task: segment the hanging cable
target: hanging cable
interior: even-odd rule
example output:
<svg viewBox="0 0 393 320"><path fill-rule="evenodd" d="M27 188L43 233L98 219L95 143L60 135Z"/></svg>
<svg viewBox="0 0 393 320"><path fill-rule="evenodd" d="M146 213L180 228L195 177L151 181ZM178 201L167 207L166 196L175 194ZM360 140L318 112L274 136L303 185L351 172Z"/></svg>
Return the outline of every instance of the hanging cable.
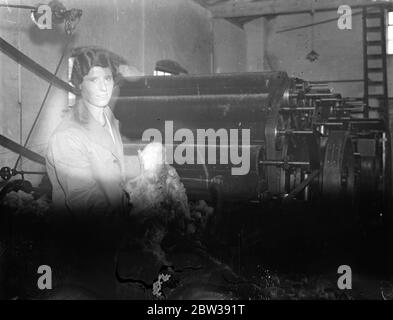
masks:
<svg viewBox="0 0 393 320"><path fill-rule="evenodd" d="M23 147L26 147L28 143L34 129L42 111L48 97L48 96L54 82L50 82L43 100L40 107L39 111L35 118L31 128L29 131L28 135L24 144ZM64 49L55 71L54 74L56 77L59 70L64 58L67 51L72 38L69 34L68 39L66 45ZM16 169L22 156L19 153L19 155L14 166L14 170Z"/></svg>
<svg viewBox="0 0 393 320"><path fill-rule="evenodd" d="M318 59L319 55L314 49L314 12L315 14L314 10L312 11L311 12L311 19L312 17L311 26L312 24L311 31L311 51L307 54L306 59L307 59L312 62L313 62Z"/></svg>

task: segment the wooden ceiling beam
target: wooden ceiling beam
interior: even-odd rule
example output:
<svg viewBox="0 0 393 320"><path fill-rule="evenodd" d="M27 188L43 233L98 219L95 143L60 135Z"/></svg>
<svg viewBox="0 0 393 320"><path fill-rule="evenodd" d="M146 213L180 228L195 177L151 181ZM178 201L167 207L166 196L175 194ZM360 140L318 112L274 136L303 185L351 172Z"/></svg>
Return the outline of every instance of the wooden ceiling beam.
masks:
<svg viewBox="0 0 393 320"><path fill-rule="evenodd" d="M230 1L226 3L214 6L209 6L209 9L212 13L213 18L228 18L249 17L275 15L279 15L294 14L325 11L337 11L340 5L349 5L352 9L367 6L384 5L388 5L392 6L392 2L385 0L303 0L265 0L263 1L250 2L244 1Z"/></svg>

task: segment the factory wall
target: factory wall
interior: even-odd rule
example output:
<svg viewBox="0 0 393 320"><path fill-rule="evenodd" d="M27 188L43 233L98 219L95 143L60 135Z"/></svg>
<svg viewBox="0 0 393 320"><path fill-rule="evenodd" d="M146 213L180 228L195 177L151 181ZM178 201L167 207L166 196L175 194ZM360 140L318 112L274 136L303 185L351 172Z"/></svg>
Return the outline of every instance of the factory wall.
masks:
<svg viewBox="0 0 393 320"><path fill-rule="evenodd" d="M335 19L334 21L314 26L313 30L314 36L312 42L312 28L309 27L291 31L279 32L284 29L312 23L310 14L298 14L256 19L244 24L243 29L223 19L218 19L213 21L214 28L215 72L245 72L278 70L287 72L289 76L301 78L312 81L359 80L363 78L362 19L355 9L353 13L351 30L340 30L337 25L338 14L334 12L315 13L314 22L330 19ZM363 82L331 82L330 86L337 92L346 96L361 97L363 93ZM306 59L307 55L313 48L319 54L319 58L313 62ZM389 68L393 68L392 63L389 63Z"/></svg>
<svg viewBox="0 0 393 320"><path fill-rule="evenodd" d="M211 73L211 69L213 49L210 12L194 2L190 0L145 0L144 15L145 19L144 28L144 70L146 74L152 74L157 60L164 59L171 59L176 61L191 74L202 74Z"/></svg>
<svg viewBox="0 0 393 320"><path fill-rule="evenodd" d="M66 36L62 25L54 26L53 30L39 30L30 19L29 10L9 9L0 8L0 36L50 71L54 72L64 49L65 43L69 40L69 46L66 50L66 56L58 71L58 76L66 81L68 68L67 57L72 47L88 45L95 45L107 48L127 59L129 63L143 74L152 74L157 60L164 59L176 60L191 73L211 73L212 49L212 34L210 14L207 10L190 0L129 0L125 1L115 0L61 0L67 9L78 8L83 10L83 16L72 38ZM0 98L0 133L17 142L24 142L37 114L49 84L18 65L13 60L1 53L0 58L1 81ZM53 87L28 144L29 148L44 156L49 136L59 123L67 105L67 94L63 91ZM0 167L7 166L13 167L17 156L5 148L0 147ZM24 170L34 170L43 171L43 167L24 158L21 165ZM25 176L36 185L40 180L40 176ZM37 5L43 1L23 1L23 5ZM19 1L7 1L11 4L20 4Z"/></svg>
<svg viewBox="0 0 393 320"><path fill-rule="evenodd" d="M290 31L279 32L284 29L312 23L311 14L294 14L275 17L270 19L262 18L253 21L248 24L255 24L254 29L250 28L248 51L247 56L249 57L247 63L250 70L255 64L255 56L263 56L263 67L259 67L258 70L282 70L287 72L289 76L302 78L311 81L363 79L362 28L361 15L353 15L351 30L340 30L337 25L337 20L319 25ZM346 96L361 97L363 90L363 82L333 82L329 84L338 92ZM314 16L314 22L330 19L339 18L336 12L317 13ZM307 54L313 49L319 54L319 58L312 62L306 59ZM263 37L263 48L253 46L253 39L260 42ZM259 33L254 30L258 27Z"/></svg>
<svg viewBox="0 0 393 320"><path fill-rule="evenodd" d="M246 68L247 59L246 54L246 34L244 30L223 19L213 19L212 24L214 35L214 53L213 68L215 73L244 72Z"/></svg>
<svg viewBox="0 0 393 320"><path fill-rule="evenodd" d="M279 32L285 29L312 23L311 16L307 14L300 14L280 16L272 18L260 18L245 24L243 31L247 40L246 49L246 66L245 71L282 70L287 72L289 76L298 77L311 81L354 80L363 79L363 61L362 16L357 14L358 10L353 10L352 25L352 30L340 30L337 25L337 12L315 13L314 22L332 19L336 20L314 26L314 40L312 45L312 31L311 27L291 31ZM363 93L363 82L331 82L330 85L336 92L341 93L345 96L362 97ZM388 55L388 77L389 97L393 98L393 55ZM313 49L320 55L314 63L306 59L306 55Z"/></svg>

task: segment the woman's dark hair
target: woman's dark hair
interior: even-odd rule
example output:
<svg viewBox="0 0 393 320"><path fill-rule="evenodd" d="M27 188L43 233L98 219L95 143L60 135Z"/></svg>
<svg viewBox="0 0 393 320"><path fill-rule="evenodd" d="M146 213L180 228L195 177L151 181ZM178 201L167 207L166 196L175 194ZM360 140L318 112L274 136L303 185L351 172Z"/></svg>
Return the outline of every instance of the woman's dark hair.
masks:
<svg viewBox="0 0 393 320"><path fill-rule="evenodd" d="M112 76L116 85L119 81L121 77L119 70L119 64L128 64L125 60L119 56L111 52L101 48L93 47L81 47L74 50L71 56L74 57L73 67L70 82L78 89L83 81L84 76L85 76L89 73L90 69L97 66L105 68L109 68L112 72Z"/></svg>
<svg viewBox="0 0 393 320"><path fill-rule="evenodd" d="M122 77L119 71L119 66L123 64L128 65L127 61L121 57L107 50L97 47L90 47L82 47L74 49L71 55L74 59L70 82L77 88L79 88L83 81L84 76L88 74L91 68L97 66L110 69L111 70L115 85L119 83ZM74 119L83 125L88 123L89 119L88 111L78 103L76 103L72 110L73 110Z"/></svg>

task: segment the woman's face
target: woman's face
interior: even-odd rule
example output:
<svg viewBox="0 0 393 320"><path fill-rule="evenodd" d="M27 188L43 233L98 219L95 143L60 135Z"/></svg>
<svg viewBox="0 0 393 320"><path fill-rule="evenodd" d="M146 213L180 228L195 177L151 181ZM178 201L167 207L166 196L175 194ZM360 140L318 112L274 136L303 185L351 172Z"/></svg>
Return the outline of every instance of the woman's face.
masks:
<svg viewBox="0 0 393 320"><path fill-rule="evenodd" d="M81 93L83 100L96 107L103 108L107 106L111 98L114 85L113 77L110 68L105 68L97 66L91 68L89 72L83 79L81 86Z"/></svg>

